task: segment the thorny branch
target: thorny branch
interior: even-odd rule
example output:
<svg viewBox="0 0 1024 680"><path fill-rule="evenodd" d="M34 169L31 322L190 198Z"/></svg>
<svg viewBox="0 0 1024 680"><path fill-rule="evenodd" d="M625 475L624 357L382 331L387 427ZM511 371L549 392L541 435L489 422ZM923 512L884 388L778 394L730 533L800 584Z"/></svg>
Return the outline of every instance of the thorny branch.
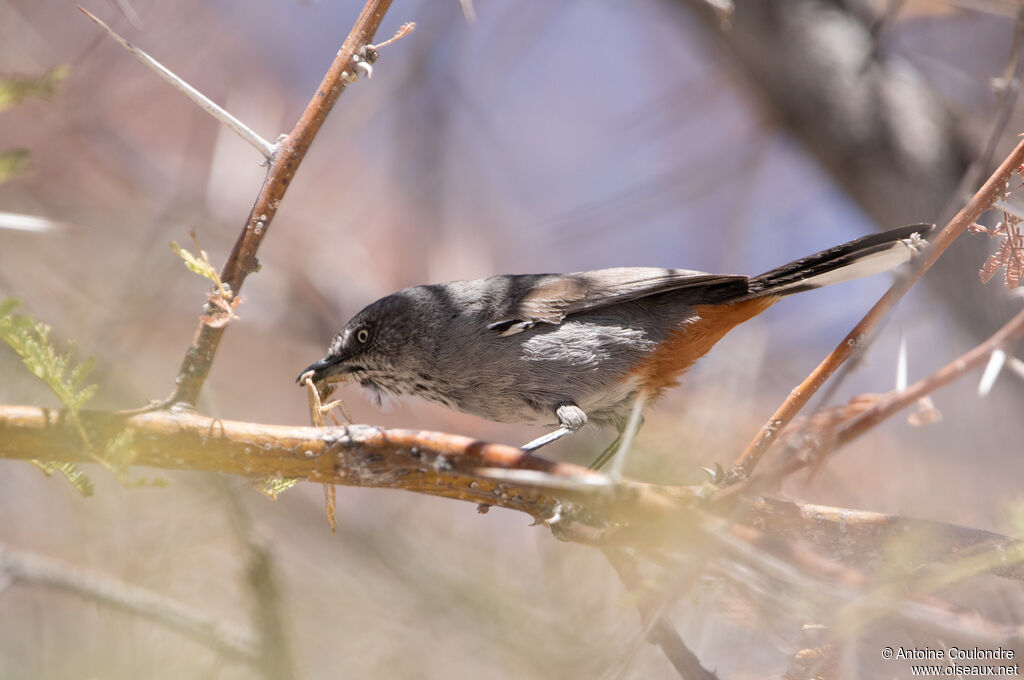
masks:
<svg viewBox="0 0 1024 680"><path fill-rule="evenodd" d="M846 444L880 422L901 411L935 390L984 365L994 351L1004 348L1024 337L1024 312L1021 312L995 333L992 337L934 373L910 386L906 390L889 393L880 398L873 406L854 418L840 425L835 431L833 446L837 448Z"/></svg>
<svg viewBox="0 0 1024 680"><path fill-rule="evenodd" d="M602 546L639 545L665 535L668 526L676 537L689 530L678 522L681 514L694 521L702 535L719 537L722 551L783 576L787 566L771 562L779 547L755 530L693 510L703 490L623 482L588 486L580 482L601 476L570 465L549 462L510 448L445 434L382 430L359 426L340 428L290 428L221 421L200 416L184 408L133 414L80 412L81 421L97 450L128 432L133 464L232 473L250 477L298 477L323 483L409 490L522 511L550 526L558 538ZM256 252L301 161L339 95L358 73L369 74L377 53L371 43L391 0L369 0L318 90L294 129L270 150L268 176L220 275L228 294L236 298L247 275L258 268ZM953 241L1005 192L1009 176L1024 162L1024 142L1015 149L985 185L935 239L910 276L894 285L826 360L793 393L734 465L734 479L747 479L775 437L826 380L873 331L884 316ZM64 411L0 406L0 456L35 459L44 448L53 460L83 460L81 437ZM1024 312L989 341L936 374L886 399L837 430L837 446L983 361L993 351L1024 334ZM192 344L182 362L171 403L194 408L225 327L208 302ZM940 549L1011 548L1017 556L1021 547L1010 539L955 527L937 541ZM860 586L862 574L854 568L832 569L817 557L790 549L786 561ZM834 521L823 508L811 517L802 512L790 513L794 536L801 536L811 521L841 528L848 549L851 512ZM914 520L866 518L873 530L860 534L855 543L861 555L887 531L905 531ZM741 503L744 523L764 527L781 514L773 502L761 498L753 505ZM484 473L493 468L530 472L569 483L532 485ZM1009 578L1024 578L1019 561L984 569ZM1000 262L1018 282L1024 265L1003 251ZM914 602L920 619L926 623L937 607ZM701 666L683 645L681 660ZM670 636L659 640L664 646L679 641ZM250 654L247 641L235 653ZM1002 629L1002 634L1020 636L1020 632ZM768 535L785 535L777 528ZM828 556L839 554L826 546Z"/></svg>
<svg viewBox="0 0 1024 680"><path fill-rule="evenodd" d="M239 120L147 54L120 36L104 22L87 10L79 6L77 8L104 30L108 35L132 53L144 64L201 108L227 126L244 140L256 149L266 158L271 158L275 151L274 145L266 141Z"/></svg>
<svg viewBox="0 0 1024 680"><path fill-rule="evenodd" d="M790 395L762 428L733 465L731 477L734 482L748 478L764 454L776 439L776 435L789 424L794 417L837 369L871 336L885 317L909 289L915 284L957 237L965 231L1005 193L1011 176L1024 161L1024 142L1020 142L989 179L960 212L935 236L930 245L913 264L909 274L897 280L893 285L841 342Z"/></svg>
<svg viewBox="0 0 1024 680"><path fill-rule="evenodd" d="M360 71L366 72L366 64L375 61L377 53L371 43L392 0L369 0L306 109L290 133L280 141L271 159L266 179L242 230L221 271L221 279L233 294L237 296L247 276L258 269L256 254L288 188L317 133L340 95ZM176 387L168 403L194 407L210 370L212 362L225 328L211 324L201 318L192 344L186 353L176 379ZM207 303L203 316L207 317L214 312Z"/></svg>
<svg viewBox="0 0 1024 680"><path fill-rule="evenodd" d="M19 550L0 544L0 576L7 579L55 588L132 613L166 627L207 646L230 658L254 664L260 659L259 646L255 636L226 625L221 621L152 591L105 574L67 564L58 560Z"/></svg>
<svg viewBox="0 0 1024 680"><path fill-rule="evenodd" d="M623 480L613 485L585 484L588 479L604 479L604 475L571 464L551 462L515 448L448 434L356 426L320 428L265 425L214 419L185 410L122 414L81 410L78 417L98 452L119 440L129 464L170 469L221 472L255 479L292 478L342 485L406 490L520 511L545 524L562 540L603 547L657 545L666 535L686 537L688 523L705 492L702 488L655 485ZM831 551L830 541L853 541L859 556L874 554L887 534L900 535L918 526L925 527L943 556L981 545L1011 545L1011 539L972 529L903 519L869 513L757 499L711 510L729 517L735 508L742 508L742 522L788 530L794 537L813 525L813 535ZM64 410L0 405L0 456L10 459L36 459L44 449L49 460L73 462L87 461L77 430ZM493 469L533 472L565 483L544 488L492 478L485 473ZM1000 576L1024 580L1024 570L1000 572Z"/></svg>

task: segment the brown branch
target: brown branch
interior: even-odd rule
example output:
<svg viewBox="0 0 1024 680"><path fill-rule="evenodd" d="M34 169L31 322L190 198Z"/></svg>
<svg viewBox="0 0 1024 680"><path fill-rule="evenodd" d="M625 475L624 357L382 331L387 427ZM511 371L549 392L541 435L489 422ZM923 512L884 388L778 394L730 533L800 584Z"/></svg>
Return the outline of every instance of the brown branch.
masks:
<svg viewBox="0 0 1024 680"><path fill-rule="evenodd" d="M992 162L995 155L997 146L1002 138L1006 127L1015 108L1020 89L1020 79L1024 65L1024 4L1018 9L1014 27L1013 40L1005 68L996 89L997 104L987 139L980 154L971 164L953 198L958 201L962 195L966 195L976 185Z"/></svg>
<svg viewBox="0 0 1024 680"><path fill-rule="evenodd" d="M257 479L294 478L336 485L399 489L522 511L540 522L555 521L569 535L585 535L589 526L597 535L616 522L638 522L638 518L662 516L663 523L694 499L691 489L624 482L609 485L605 475L571 464L552 462L505 445L487 443L467 437L426 431L388 430L359 425L326 428L268 425L213 419L184 408L126 413L79 411L76 417L99 456L114 443L122 459L127 449L127 464L197 471L214 471ZM0 406L0 457L26 460L39 458L63 462L95 462L82 448L80 433L66 410L19 406ZM521 482L514 476L487 476L504 469L529 479Z"/></svg>
<svg viewBox="0 0 1024 680"><path fill-rule="evenodd" d="M1024 142L1021 142L961 211L935 236L930 245L915 263L908 275L897 280L892 286L843 340L790 395L762 428L733 465L732 477L735 481L747 478L776 438L775 435L785 427L835 371L870 337L882 320L903 296L935 262L943 252L1005 192L1011 175L1024 161Z"/></svg>
<svg viewBox="0 0 1024 680"><path fill-rule="evenodd" d="M268 680L278 680L299 677L294 663L283 614L282 599L272 552L266 541L258 534L237 491L219 478L226 498L232 526L246 553L246 579L251 599L252 617L259 635L260 659L257 667L262 676Z"/></svg>
<svg viewBox="0 0 1024 680"><path fill-rule="evenodd" d="M280 141L276 155L272 158L266 179L243 228L221 271L221 279L237 297L246 277L258 268L256 253L297 170L320 128L340 95L355 76L357 59L373 60L368 54L364 56L365 48L369 46L392 0L368 0L342 47L304 112L290 134ZM201 318L193 343L187 351L180 368L170 403L194 406L207 377L225 327L212 326ZM212 311L207 303L202 316L207 318Z"/></svg>
<svg viewBox="0 0 1024 680"><path fill-rule="evenodd" d="M856 417L838 426L832 439L833 448L841 447L877 424L917 402L921 398L959 378L968 372L981 367L987 362L993 351L1004 348L1024 337L1024 311L1021 311L990 338L929 376L913 384L903 391L894 391L882 396L874 405Z"/></svg>
<svg viewBox="0 0 1024 680"><path fill-rule="evenodd" d="M750 567L734 573L723 560L728 575L741 584L753 574L798 587L805 597L816 595L824 602L834 603L837 598L845 603L836 614L837 632L849 634L875 620L890 616L937 636L981 644L998 645L1024 641L1024 626L1002 624L956 608L946 602L931 596L937 586L956 581L952 579L915 579L913 583L907 580L912 574L887 579L878 584L869 583L864 572L816 551L797 541L780 541L775 537L745 525L726 524L724 520L717 527L714 522L704 522L700 527L706 538L721 549L726 556Z"/></svg>
<svg viewBox="0 0 1024 680"><path fill-rule="evenodd" d="M131 414L80 411L77 417L97 453L103 454L116 439L124 464L197 471L212 471L254 478L299 478L321 483L406 490L522 511L549 525L558 538L603 548L661 546L670 538L699 543L700 526L711 516L694 510L700 489L642 484L625 480L612 485L586 485L586 479L603 480L605 476L578 466L548 461L515 448L448 434L356 426L326 428L275 426L212 419L187 410L157 411ZM921 528L933 539L926 562L985 551L1006 552L1018 545L1013 539L970 528L859 511L759 498L743 502L735 519L759 527L772 536L813 538L832 555L847 555L852 548L860 558L879 554L887 540ZM22 406L0 406L0 457L25 460L38 459L73 462L93 462L93 456L82 448L80 432L66 411ZM1024 566L1008 563L991 565L984 570L1006 578L1024 579ZM488 476L492 470L531 473L535 480L520 482ZM736 506L709 506L710 510L729 518Z"/></svg>
<svg viewBox="0 0 1024 680"><path fill-rule="evenodd" d="M983 365L991 356L994 351L1005 348L1024 337L1024 312L1020 312L987 340L949 363L934 373L902 390L894 390L886 394L863 396L841 408L820 413L803 423L791 425L781 438L786 441L795 440L794 447L801 449L801 455L786 456L768 470L761 469L755 476L722 489L715 497L716 503L727 505L726 501L772 489L785 477L811 465L818 466L827 456L892 416L912 406L935 391Z"/></svg>
<svg viewBox="0 0 1024 680"><path fill-rule="evenodd" d="M805 541L841 564L873 569L884 562L888 543L913 535L926 536L928 541L913 542L913 563L921 565L950 564L968 557L987 553L998 558L983 571L1007 578L1024 582L1024 561L1009 559L1011 554L1020 554L1022 545L1019 540L979 529L882 513L768 498L758 497L731 519L753 526L771 538Z"/></svg>
<svg viewBox="0 0 1024 680"><path fill-rule="evenodd" d="M646 583L639 569L640 561L634 556L621 548L603 549L604 555L614 569L634 601L643 621L654 616L650 624L650 630L646 632L646 639L652 644L657 644L672 664L681 679L688 680L718 680L716 674L704 668L697 656L690 650L668 617L664 613L641 597Z"/></svg>
<svg viewBox="0 0 1024 680"><path fill-rule="evenodd" d="M67 564L55 559L19 550L0 544L0 574L16 581L51 587L128 612L175 631L230 658L250 664L257 664L261 659L258 642L252 635L244 633L224 624L219 619L195 610L177 601L136 585L99 572Z"/></svg>

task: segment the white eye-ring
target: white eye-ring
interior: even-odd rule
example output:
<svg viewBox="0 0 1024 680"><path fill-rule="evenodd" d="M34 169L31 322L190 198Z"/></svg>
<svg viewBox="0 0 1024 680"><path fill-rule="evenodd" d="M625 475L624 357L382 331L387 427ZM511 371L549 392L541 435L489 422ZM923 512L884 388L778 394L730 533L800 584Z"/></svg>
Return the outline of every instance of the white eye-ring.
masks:
<svg viewBox="0 0 1024 680"><path fill-rule="evenodd" d="M365 328L357 331L356 335L356 339L361 343L367 342L369 335L369 331Z"/></svg>

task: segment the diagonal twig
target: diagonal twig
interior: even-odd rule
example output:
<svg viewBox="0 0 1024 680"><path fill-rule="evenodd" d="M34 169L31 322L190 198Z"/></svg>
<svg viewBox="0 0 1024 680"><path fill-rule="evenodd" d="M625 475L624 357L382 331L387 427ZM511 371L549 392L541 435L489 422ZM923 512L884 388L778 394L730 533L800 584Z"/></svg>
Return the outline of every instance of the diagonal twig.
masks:
<svg viewBox="0 0 1024 680"><path fill-rule="evenodd" d="M120 36L104 22L83 7L78 6L79 10L97 24L115 40L166 81L201 108L233 131L262 154L267 159L271 158L276 150L276 146L268 142L235 117L164 66L155 59Z"/></svg>
<svg viewBox="0 0 1024 680"><path fill-rule="evenodd" d="M238 294L247 276L258 268L256 254L288 188L315 137L340 95L363 67L377 57L371 43L392 0L368 0L332 64L293 130L279 142L277 152L271 160L267 176L250 213L221 271L221 278L234 295ZM192 345L187 350L178 373L175 390L168 402L194 407L207 377L224 330L200 320Z"/></svg>
<svg viewBox="0 0 1024 680"><path fill-rule="evenodd" d="M129 612L172 630L236 660L254 664L260 660L259 645L253 636L224 624L216 617L205 614L172 599L106 574L70 565L58 560L16 549L0 544L0 575L22 582L52 587Z"/></svg>
<svg viewBox="0 0 1024 680"><path fill-rule="evenodd" d="M882 397L872 407L838 427L832 440L835 448L842 446L877 424L909 406L935 390L984 365L995 351L1002 349L1024 337L1024 312L1020 312L987 340L956 359L934 373L910 386L906 390L893 392Z"/></svg>
<svg viewBox="0 0 1024 680"><path fill-rule="evenodd" d="M226 498L231 524L245 551L246 565L246 578L252 605L252 619L259 636L259 671L266 680L278 680L298 677L283 613L281 590L276 573L274 555L266 540L258 534L253 524L252 519L237 492L224 478L219 478L220 486Z"/></svg>
<svg viewBox="0 0 1024 680"><path fill-rule="evenodd" d="M603 548L602 552L632 596L637 600L636 604L642 619L647 620L643 638L659 646L683 680L717 680L717 675L704 667L698 658L689 648L676 629L667 615L657 607L643 601L638 596L644 585L643 577L639 572L639 560L623 548ZM631 655L627 655L627 661L631 659ZM626 671L625 667L618 670Z"/></svg>
<svg viewBox="0 0 1024 680"><path fill-rule="evenodd" d="M957 237L979 218L1006 190L1010 177L1024 161L1024 142L1020 142L989 179L958 214L935 236L930 245L913 264L910 272L896 281L892 286L843 340L785 400L734 463L731 473L732 481L747 479L764 454L776 439L775 435L785 427L835 371L868 339L888 313L910 288L915 284Z"/></svg>

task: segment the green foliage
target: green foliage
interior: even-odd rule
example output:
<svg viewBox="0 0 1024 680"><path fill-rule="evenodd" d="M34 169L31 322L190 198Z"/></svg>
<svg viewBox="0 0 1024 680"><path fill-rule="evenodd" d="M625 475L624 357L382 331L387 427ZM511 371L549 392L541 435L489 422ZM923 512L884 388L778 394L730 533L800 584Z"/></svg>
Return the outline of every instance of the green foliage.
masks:
<svg viewBox="0 0 1024 680"><path fill-rule="evenodd" d="M1008 510L1009 520L1010 524L1013 528L1013 535L1018 538L1024 538L1024 498L1020 498L1010 503Z"/></svg>
<svg viewBox="0 0 1024 680"><path fill-rule="evenodd" d="M18 303L17 299L9 298L0 302L0 339L11 347L21 358L27 369L47 385L70 413L83 439L83 443L88 446L77 414L87 400L95 394L97 388L95 384L86 385L85 380L93 365L91 359L76 365L72 364L70 352L59 352L49 341L49 327L27 316L12 314ZM59 472L85 496L91 495L93 491L92 482L72 464L36 460L32 462L48 474Z"/></svg>
<svg viewBox="0 0 1024 680"><path fill-rule="evenodd" d="M18 148L0 152L0 185L14 176L25 171L29 164L28 161L29 153L27 149Z"/></svg>
<svg viewBox="0 0 1024 680"><path fill-rule="evenodd" d="M198 252L198 257L174 242L170 244L171 249L182 259L189 270L212 281L216 286L217 290L208 294L209 303L208 312L202 316L203 323L211 327L223 327L232 320L238 318L234 312L243 301L242 297L232 295L229 286L221 281L217 271L212 265L206 252L200 246L194 230L189 232Z"/></svg>
<svg viewBox="0 0 1024 680"><path fill-rule="evenodd" d="M297 478L267 478L262 481L262 485L256 488L262 493L274 500L282 493L295 485L301 480Z"/></svg>
<svg viewBox="0 0 1024 680"><path fill-rule="evenodd" d="M76 365L72 365L70 352L59 352L49 341L50 327L27 316L11 314L18 304L16 299L9 298L0 302L0 339L9 345L21 358L26 368L47 385L70 412L77 413L88 399L94 395L97 388L96 384L85 385L85 379L95 363L91 359Z"/></svg>
<svg viewBox="0 0 1024 680"><path fill-rule="evenodd" d="M39 97L45 99L50 99L55 96L69 72L69 65L62 65L53 68L38 77L0 77L0 114L28 97ZM0 185L18 173L25 171L28 166L29 151L25 149L15 148L0 152Z"/></svg>
<svg viewBox="0 0 1024 680"><path fill-rule="evenodd" d="M204 252L200 249L201 257L197 257L187 250L183 248L175 241L170 244L171 249L183 260L187 268L191 271L210 280L219 286L221 284L219 276L206 257Z"/></svg>
<svg viewBox="0 0 1024 680"><path fill-rule="evenodd" d="M104 454L104 462L115 475L121 484L127 487L162 487L168 485L168 481L161 477L134 479L130 478L129 473L130 466L134 463L137 457L137 451L135 447L135 430L126 427L108 442Z"/></svg>
<svg viewBox="0 0 1024 680"><path fill-rule="evenodd" d="M0 112L10 109L24 99L30 97L39 97L45 99L50 99L55 96L70 70L69 65L61 65L51 69L40 76L34 77L0 77Z"/></svg>
<svg viewBox="0 0 1024 680"><path fill-rule="evenodd" d="M49 475L58 472L62 474L83 496L87 497L92 496L94 492L94 488L88 477L78 469L74 463L49 461L32 460L31 462L42 470L45 474Z"/></svg>

